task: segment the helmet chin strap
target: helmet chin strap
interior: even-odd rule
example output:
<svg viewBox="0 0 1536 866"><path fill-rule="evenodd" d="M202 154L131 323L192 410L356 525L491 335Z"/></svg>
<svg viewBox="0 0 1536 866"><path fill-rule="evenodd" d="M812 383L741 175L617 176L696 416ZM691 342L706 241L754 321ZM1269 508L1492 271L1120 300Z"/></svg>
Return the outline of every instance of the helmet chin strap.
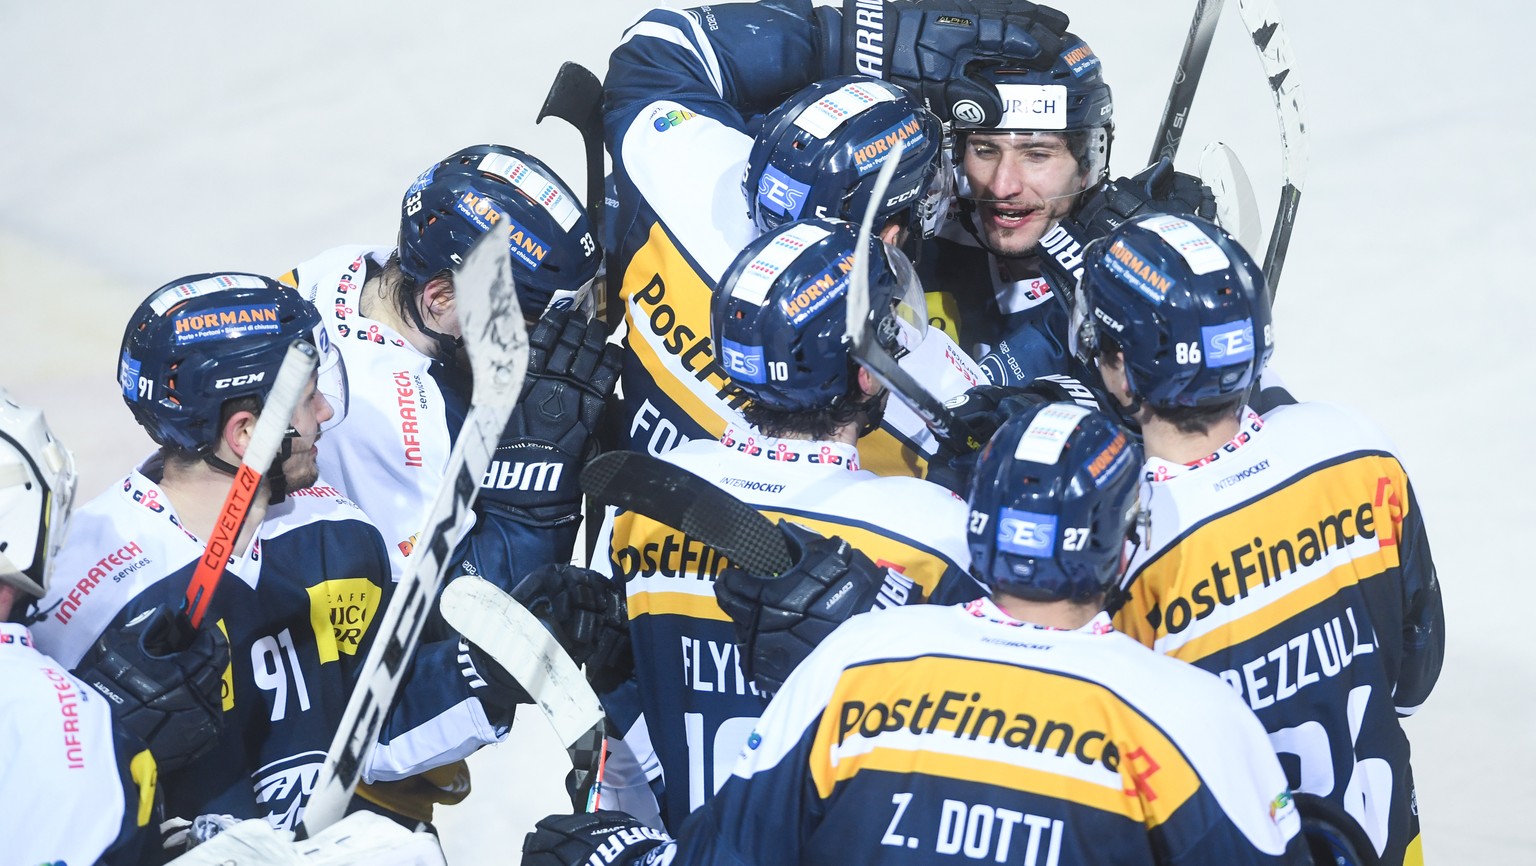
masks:
<svg viewBox="0 0 1536 866"><path fill-rule="evenodd" d="M453 337L433 329L427 325L417 303L414 301L406 305L413 321L413 325L419 332L433 340L438 345L440 360L451 366L457 364L458 351L463 345L464 341L462 337Z"/></svg>
<svg viewBox="0 0 1536 866"><path fill-rule="evenodd" d="M287 480L281 469L282 465L292 454L292 441L301 435L295 428L289 427L283 438L277 455L274 459L272 465L263 472L263 479L267 481L269 486L268 505L277 505L283 501L289 491ZM204 462L215 469L231 476L237 474L238 466L220 458L215 454L211 453L203 457ZM274 467L279 471L273 472Z"/></svg>

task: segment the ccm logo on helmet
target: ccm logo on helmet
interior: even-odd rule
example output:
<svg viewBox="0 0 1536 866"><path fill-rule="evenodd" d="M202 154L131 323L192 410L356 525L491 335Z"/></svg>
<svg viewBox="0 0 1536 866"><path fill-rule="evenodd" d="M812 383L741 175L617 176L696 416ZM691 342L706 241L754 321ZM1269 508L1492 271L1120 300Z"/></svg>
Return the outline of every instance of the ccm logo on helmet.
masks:
<svg viewBox="0 0 1536 866"><path fill-rule="evenodd" d="M217 379L214 385L215 389L225 389L260 383L265 379L265 371L237 376Z"/></svg>

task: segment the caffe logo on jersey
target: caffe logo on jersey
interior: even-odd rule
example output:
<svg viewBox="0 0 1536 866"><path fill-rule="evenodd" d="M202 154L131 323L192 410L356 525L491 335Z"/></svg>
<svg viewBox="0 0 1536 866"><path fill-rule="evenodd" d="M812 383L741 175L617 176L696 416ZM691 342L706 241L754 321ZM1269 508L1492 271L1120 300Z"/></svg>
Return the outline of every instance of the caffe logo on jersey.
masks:
<svg viewBox="0 0 1536 866"><path fill-rule="evenodd" d="M320 661L324 663L336 661L341 653L356 657L360 641L367 632L378 608L382 590L366 578L345 578L327 581L305 588L310 598L310 617Z"/></svg>
<svg viewBox="0 0 1536 866"><path fill-rule="evenodd" d="M1057 516L1003 507L997 526L996 544L1001 551L1011 554L1034 557L1051 557L1054 552L1057 523Z"/></svg>
<svg viewBox="0 0 1536 866"><path fill-rule="evenodd" d="M917 147L925 140L920 119L915 115L911 115L901 122L870 139L857 145L854 150L854 168L861 177L880 168L885 162L895 144L899 141L905 142L908 148Z"/></svg>
<svg viewBox="0 0 1536 866"><path fill-rule="evenodd" d="M794 295L780 300L780 309L797 329L836 299L845 295L849 282L849 275L853 266L854 255L849 254L802 285Z"/></svg>
<svg viewBox="0 0 1536 866"><path fill-rule="evenodd" d="M1202 326L1201 330L1205 353L1205 366L1212 368L1230 366L1247 362L1253 359L1255 352L1254 328L1251 320L1245 320L1241 322L1215 326Z"/></svg>
<svg viewBox="0 0 1536 866"><path fill-rule="evenodd" d="M276 304L257 304L222 308L193 313L185 313L173 317L176 345L183 345L211 339L233 339L255 334L277 333L281 327Z"/></svg>
<svg viewBox="0 0 1536 866"><path fill-rule="evenodd" d="M798 219L809 191L809 186L797 181L770 165L766 167L758 186L758 200L763 207L775 213L794 219Z"/></svg>
<svg viewBox="0 0 1536 866"><path fill-rule="evenodd" d="M1103 255L1101 261L1119 281L1135 289L1155 304L1161 304L1173 282L1171 278L1148 263L1146 257L1134 250L1122 240L1117 240Z"/></svg>

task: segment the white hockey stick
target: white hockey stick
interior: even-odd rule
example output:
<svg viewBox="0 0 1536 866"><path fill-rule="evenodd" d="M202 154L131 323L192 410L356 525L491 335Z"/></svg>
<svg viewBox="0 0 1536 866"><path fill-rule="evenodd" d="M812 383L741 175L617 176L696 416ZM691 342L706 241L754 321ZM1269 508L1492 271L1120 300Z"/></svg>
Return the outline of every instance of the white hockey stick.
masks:
<svg viewBox="0 0 1536 866"><path fill-rule="evenodd" d="M1289 245L1304 182L1307 159L1302 87L1295 73L1292 49L1273 0L1239 0L1239 9L1245 25L1251 35L1275 102L1280 126L1282 161L1282 185L1275 223L1272 228L1264 261L1264 271L1273 302Z"/></svg>
<svg viewBox="0 0 1536 866"><path fill-rule="evenodd" d="M446 623L502 666L531 695L571 757L574 776L570 787L575 808L593 811L600 807L606 731L604 710L584 675L548 629L509 594L479 576L461 576L448 583L440 602L440 611Z"/></svg>
<svg viewBox="0 0 1536 866"><path fill-rule="evenodd" d="M1256 250L1262 233L1257 200L1252 183L1234 151L1222 142L1212 142L1203 150L1200 162L1200 181L1210 189L1216 201L1216 222L1251 253Z"/></svg>
<svg viewBox="0 0 1536 866"><path fill-rule="evenodd" d="M879 316L872 319L868 274L870 242L876 210L884 196L905 147L905 141L895 141L877 177L859 228L852 271L846 298L846 334L851 344L851 355L925 422L936 437L962 452L979 450L984 443L969 427L900 365L883 340L894 341L896 325L889 311L881 310Z"/></svg>
<svg viewBox="0 0 1536 866"><path fill-rule="evenodd" d="M186 606L193 628L199 627L234 549L238 537L263 477L270 472L311 376L318 364L318 353L314 345L297 339L289 347L268 393L230 487L186 591Z"/></svg>
<svg viewBox="0 0 1536 866"><path fill-rule="evenodd" d="M455 299L473 375L473 399L448 461L446 473L406 570L397 583L306 808L302 823L310 836L341 818L410 662L451 553L466 524L483 476L520 393L528 362L528 339L511 272L508 232L495 229L482 235L455 274Z"/></svg>

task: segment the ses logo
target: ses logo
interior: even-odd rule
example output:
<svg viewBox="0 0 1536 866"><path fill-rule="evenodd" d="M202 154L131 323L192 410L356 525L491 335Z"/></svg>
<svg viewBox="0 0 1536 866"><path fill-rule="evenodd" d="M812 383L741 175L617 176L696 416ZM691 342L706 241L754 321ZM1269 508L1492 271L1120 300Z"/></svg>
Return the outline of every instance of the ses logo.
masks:
<svg viewBox="0 0 1536 866"><path fill-rule="evenodd" d="M997 546L1004 552L1035 557L1053 556L1057 523L1057 516L1013 509L1004 507L1000 516L997 529Z"/></svg>
<svg viewBox="0 0 1536 866"><path fill-rule="evenodd" d="M761 347L748 347L730 340L722 339L721 344L726 370L731 377L742 381L761 384L766 383L766 371Z"/></svg>
<svg viewBox="0 0 1536 866"><path fill-rule="evenodd" d="M1251 320L1223 325L1202 327L1202 338L1205 349L1207 367L1217 367L1230 366L1246 362L1254 357L1255 348L1254 329Z"/></svg>
<svg viewBox="0 0 1536 866"><path fill-rule="evenodd" d="M767 166L758 186L758 200L765 207L779 214L798 219L809 190L808 185L800 183L779 171L772 166Z"/></svg>

